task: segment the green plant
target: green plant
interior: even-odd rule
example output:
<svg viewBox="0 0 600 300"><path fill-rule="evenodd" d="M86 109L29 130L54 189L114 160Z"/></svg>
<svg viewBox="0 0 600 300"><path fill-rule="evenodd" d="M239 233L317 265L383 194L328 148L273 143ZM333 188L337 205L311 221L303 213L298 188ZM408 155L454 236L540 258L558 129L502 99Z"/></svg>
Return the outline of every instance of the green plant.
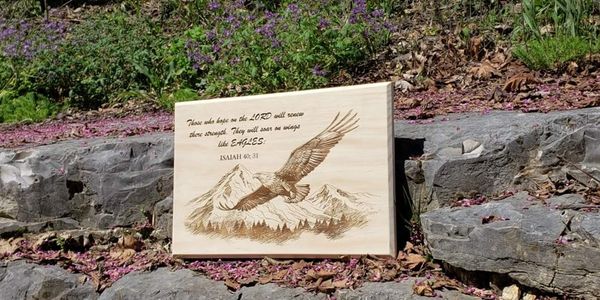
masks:
<svg viewBox="0 0 600 300"><path fill-rule="evenodd" d="M176 74L168 73L168 78L161 78L164 64L169 64L165 57L168 52L168 40L163 37L159 27L147 18L129 15L123 12L114 12L89 19L78 26L71 29L70 34L56 51L47 51L30 65L28 72L32 74L29 78L29 83L34 89L59 100L63 100L74 106L85 108L93 108L109 101L119 101L119 96L127 92L144 90L162 93L166 85L172 83Z"/></svg>
<svg viewBox="0 0 600 300"><path fill-rule="evenodd" d="M190 101L199 99L199 95L195 90L188 88L183 88L174 91L170 93L161 95L157 100L158 104L162 107L170 111L173 111L175 102L181 102Z"/></svg>
<svg viewBox="0 0 600 300"><path fill-rule="evenodd" d="M596 26L591 25L590 18L596 10L593 0L522 0L522 6L521 25L516 28L515 33L517 40L513 53L530 68L542 70L561 70L569 61L578 61L584 58L587 54L600 52L600 42L598 42L598 34Z"/></svg>
<svg viewBox="0 0 600 300"><path fill-rule="evenodd" d="M525 39L534 38L541 39L543 35L549 32L555 35L580 36L586 36L598 29L587 21L595 9L593 0L522 0L522 22L517 32L523 35Z"/></svg>
<svg viewBox="0 0 600 300"><path fill-rule="evenodd" d="M41 14L42 10L41 3L39 0L0 0L0 19L4 18L7 19L19 19L37 16Z"/></svg>
<svg viewBox="0 0 600 300"><path fill-rule="evenodd" d="M28 93L22 96L18 96L15 92L0 90L0 123L4 122L11 123L25 121L41 121L54 115L58 110L57 106L43 96L35 93Z"/></svg>
<svg viewBox="0 0 600 300"><path fill-rule="evenodd" d="M529 68L540 70L556 70L564 68L568 62L580 60L590 53L600 52L600 41L590 41L578 36L573 37L562 35L561 36L551 37L538 40L531 40L522 45L517 46L513 51L516 57L525 63Z"/></svg>
<svg viewBox="0 0 600 300"><path fill-rule="evenodd" d="M273 12L267 10L248 10L242 0L228 6L218 1L209 1L204 9L208 21L187 31L185 35L176 45L176 49L187 54L190 68L196 71L195 84L203 91L205 96L228 96L313 88L326 85L330 77L341 69L355 66L375 53L388 42L390 28L381 9L369 10L365 1L346 1L328 1L325 5L309 2L303 4L286 1L267 7L277 9Z"/></svg>

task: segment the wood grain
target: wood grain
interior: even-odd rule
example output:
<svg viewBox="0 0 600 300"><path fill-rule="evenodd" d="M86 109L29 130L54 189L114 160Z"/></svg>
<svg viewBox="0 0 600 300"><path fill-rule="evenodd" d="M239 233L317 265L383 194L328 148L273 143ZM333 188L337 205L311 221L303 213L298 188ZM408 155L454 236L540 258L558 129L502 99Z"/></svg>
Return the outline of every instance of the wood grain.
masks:
<svg viewBox="0 0 600 300"><path fill-rule="evenodd" d="M381 255L396 255L393 177L392 87L390 82L356 86L254 96L177 103L175 109L175 178L174 191L173 254L182 257L226 258L271 256L276 257L333 257L368 254Z"/></svg>

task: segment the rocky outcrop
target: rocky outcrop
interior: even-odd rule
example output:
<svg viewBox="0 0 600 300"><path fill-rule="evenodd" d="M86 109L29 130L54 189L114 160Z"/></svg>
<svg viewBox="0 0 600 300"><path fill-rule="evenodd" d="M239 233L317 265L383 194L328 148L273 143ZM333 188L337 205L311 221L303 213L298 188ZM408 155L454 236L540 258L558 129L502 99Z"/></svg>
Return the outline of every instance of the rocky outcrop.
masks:
<svg viewBox="0 0 600 300"><path fill-rule="evenodd" d="M54 300L71 299L86 299L93 300L98 298L94 288L89 282L85 282L85 277L80 275L73 274L57 266L43 266L27 263L23 261L17 261L13 262L0 262L0 298L5 299L50 299Z"/></svg>
<svg viewBox="0 0 600 300"><path fill-rule="evenodd" d="M600 294L600 213L583 211L578 208L585 207L584 200L581 196L572 194L549 198L544 204L537 200L531 198L525 193L521 193L503 200L465 208L443 208L420 215L426 240L434 258L468 271L481 271L505 274L524 285L548 292L593 299Z"/></svg>
<svg viewBox="0 0 600 300"><path fill-rule="evenodd" d="M163 239L172 238L173 207L173 199L172 195L155 204L152 217L152 223L155 229L152 233L153 236L158 239Z"/></svg>
<svg viewBox="0 0 600 300"><path fill-rule="evenodd" d="M436 119L427 124L416 124L406 121L395 122L397 194L411 205L414 213L428 212L422 218L426 239L435 258L455 267L467 270L501 273L526 286L549 292L590 298L599 294L600 271L600 215L576 208L583 202L580 196L565 195L547 200L547 205L532 202L522 193L501 201L463 208L448 208L455 200L479 194L490 196L507 191L535 190L548 185L555 187L566 181L576 182L582 188L597 188L598 184L592 177L600 178L600 107L582 110L541 114L525 114L517 112L494 112L487 114L461 114ZM171 132L127 138L104 138L66 142L17 150L0 150L0 238L26 232L87 228L97 230L130 225L151 219L156 229L152 234L159 239L168 239L171 235L172 214L173 140ZM174 271L162 270L127 275L102 294L103 298L132 298L146 296L151 300L157 292L162 298L207 295L212 299L248 297L265 298L269 296L318 298L319 296L271 285L246 286L236 293L228 292L225 287L185 270ZM338 291L336 297L343 299L416 299L390 290L405 291L401 283L373 284L356 291ZM7 282L10 265L0 266L0 284ZM59 290L80 289L88 285L72 285L60 282ZM39 289L33 283L24 287L29 295L37 295ZM15 270L31 268L40 274L38 268L15 265ZM398 207L399 215L409 209ZM86 237L89 233L82 231L77 236ZM409 288L405 295L413 295Z"/></svg>
<svg viewBox="0 0 600 300"><path fill-rule="evenodd" d="M179 270L173 272L166 268L161 268L153 272L148 272L132 273L125 276L116 282L109 288L103 292L99 299L105 300L116 299L183 299L233 299L232 294L228 291L226 286L207 279L198 275L190 270Z"/></svg>
<svg viewBox="0 0 600 300"><path fill-rule="evenodd" d="M27 149L0 151L0 216L15 221L25 223L43 223L63 218L70 225L102 229L118 226L128 226L147 219L154 209L154 204L164 199L172 193L173 161L172 134L156 134L144 136L121 138L105 138L64 142Z"/></svg>
<svg viewBox="0 0 600 300"><path fill-rule="evenodd" d="M57 266L45 266L19 261L0 263L0 299L71 299L75 300L116 299L146 300L159 299L163 300L208 299L283 299L320 300L331 299L327 295L309 292L302 288L292 288L280 287L274 283L244 287L235 292L231 291L221 282L215 282L193 271L185 269L173 270L166 268L160 268L151 272L137 272L126 275L100 294L96 292L91 283L87 281L85 276L71 273ZM367 283L355 290L337 290L333 296L337 299L351 300L360 299L368 300L393 299L413 300L431 298L414 295L412 288L415 278L407 278L401 282L375 283ZM467 300L473 300L477 298L461 294L455 291L438 291L438 296L444 299Z"/></svg>
<svg viewBox="0 0 600 300"><path fill-rule="evenodd" d="M515 112L493 112L489 114L462 114L438 119L428 124L412 124L408 121L399 121L395 123L398 176L407 179L403 184L412 199L415 210L424 211L446 205L459 197L468 196L473 193L494 194L510 188L523 189L549 178L555 178L567 175L586 180L576 168L567 166L560 159L588 169L598 165L600 132L600 109L592 109L544 114L526 114ZM0 218L0 228L24 227L28 230L51 228L56 224L60 226L102 229L117 226L126 226L143 221L158 210L153 206L171 194L173 167L173 140L171 132L126 138L105 138L62 142L55 144L16 150L0 150Z"/></svg>
<svg viewBox="0 0 600 300"><path fill-rule="evenodd" d="M336 299L345 300L420 300L433 299L429 297L414 295L412 287L416 278L411 278L401 282L387 283L366 283L361 287L355 290L340 290L336 292ZM456 291L444 291L437 294L437 297L442 299L457 300L475 300L480 298L462 294Z"/></svg>
<svg viewBox="0 0 600 300"><path fill-rule="evenodd" d="M171 271L165 267L152 272L139 272L126 275L101 294L99 300L118 299L225 299L231 300L238 299L274 299L322 300L329 299L328 295L311 293L301 288L291 288L281 287L273 283L240 288L237 292L228 291L227 287L222 283L209 280L189 270L183 270ZM424 299L431 299L427 297L414 295L412 288L415 278L408 278L404 282L376 283L367 283L357 290L338 290L334 295L336 299L353 300L362 299L366 300L395 299L409 300ZM469 300L479 299L451 291L445 291L438 294L444 299Z"/></svg>
<svg viewBox="0 0 600 300"><path fill-rule="evenodd" d="M570 164L585 168L597 167L600 161L600 108L543 114L539 113L497 112L486 114L463 114L442 118L436 118L434 122L427 124L412 124L408 121L395 122L396 148L401 151L422 155L417 158L408 158L399 168L405 171L409 191L415 207L422 212L446 205L460 197L468 197L475 193L490 195L502 192L508 189L521 190L529 188L537 182L558 177L565 176L567 171L584 180L579 171Z"/></svg>

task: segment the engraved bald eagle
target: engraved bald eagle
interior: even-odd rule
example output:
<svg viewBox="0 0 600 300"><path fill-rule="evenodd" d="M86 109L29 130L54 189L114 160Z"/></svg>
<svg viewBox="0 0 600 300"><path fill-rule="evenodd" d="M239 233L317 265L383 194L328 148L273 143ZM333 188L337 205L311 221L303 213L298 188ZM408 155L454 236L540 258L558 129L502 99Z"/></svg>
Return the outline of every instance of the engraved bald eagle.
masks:
<svg viewBox="0 0 600 300"><path fill-rule="evenodd" d="M310 190L309 184L296 184L303 178L313 171L316 167L322 163L330 151L342 138L347 133L357 128L359 119L355 117L358 115L350 111L340 118L340 113L337 114L333 120L323 131L307 142L294 150L283 167L275 173L257 173L253 176L260 181L262 185L256 190L245 196L236 204L232 208L222 203L218 206L222 210L236 210L247 211L267 202L278 196L283 196L286 203L296 203L304 200Z"/></svg>

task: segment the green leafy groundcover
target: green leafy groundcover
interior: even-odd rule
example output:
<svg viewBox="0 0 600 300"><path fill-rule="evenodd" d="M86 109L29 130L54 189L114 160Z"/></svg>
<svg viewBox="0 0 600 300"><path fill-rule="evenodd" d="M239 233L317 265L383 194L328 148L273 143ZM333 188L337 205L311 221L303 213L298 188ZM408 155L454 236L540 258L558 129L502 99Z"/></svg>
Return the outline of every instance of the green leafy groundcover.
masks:
<svg viewBox="0 0 600 300"><path fill-rule="evenodd" d="M230 96L251 93L261 93L285 90L316 88L327 84L330 77L335 71L356 65L361 61L367 59L387 43L392 27L386 20L383 9L368 9L365 1L342 1L292 2L281 5L275 11L265 10L251 10L246 8L243 1L236 1L232 4L218 1L209 1L206 7L208 12L206 18L211 21L198 25L187 31L176 47L179 51L185 51L189 61L199 79L198 83L208 96Z"/></svg>
<svg viewBox="0 0 600 300"><path fill-rule="evenodd" d="M199 1L172 4L194 10L187 17L174 14L170 18L155 18L140 12L116 8L88 16L79 23L56 20L45 21L40 18L0 19L0 89L5 91L2 122L42 119L65 107L93 109L103 105L133 99L151 99L168 108L175 102L192 99L306 89L325 86L340 70L356 67L359 63L371 57L386 45L393 29L384 10L386 1L375 1L367 5L366 0L320 1L285 1L265 5L260 1ZM35 111L25 113L13 113L17 106Z"/></svg>

